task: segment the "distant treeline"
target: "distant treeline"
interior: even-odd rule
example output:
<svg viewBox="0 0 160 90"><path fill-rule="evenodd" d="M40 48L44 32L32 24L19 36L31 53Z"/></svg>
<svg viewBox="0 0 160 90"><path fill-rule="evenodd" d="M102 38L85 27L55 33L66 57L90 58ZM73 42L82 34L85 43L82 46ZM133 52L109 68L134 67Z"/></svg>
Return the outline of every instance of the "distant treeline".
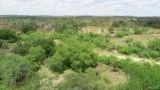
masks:
<svg viewBox="0 0 160 90"><path fill-rule="evenodd" d="M34 22L39 25L39 28L44 29L46 28L51 30L52 29L56 29L57 27L61 29L62 28L70 27L74 26L76 27L75 29L80 27L89 26L107 26L112 25L114 27L131 27L140 26L145 27L160 28L160 17L142 17L124 16L102 16L104 17L96 16L19 16L11 15L13 16L2 15L4 16L0 16L0 25L1 27L5 25L6 26L10 28L12 28L12 26L18 25L29 20ZM15 29L17 29L16 27Z"/></svg>

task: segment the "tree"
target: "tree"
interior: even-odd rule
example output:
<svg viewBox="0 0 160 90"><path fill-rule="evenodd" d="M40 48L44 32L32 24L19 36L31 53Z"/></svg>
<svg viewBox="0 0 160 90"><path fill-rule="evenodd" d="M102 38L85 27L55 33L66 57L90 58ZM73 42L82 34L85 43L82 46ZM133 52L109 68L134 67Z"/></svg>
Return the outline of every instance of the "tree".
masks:
<svg viewBox="0 0 160 90"><path fill-rule="evenodd" d="M10 85L8 86L12 85L10 86L14 85L18 85L22 84L27 81L29 77L33 74L33 65L27 60L25 60L27 59L23 57L15 54L12 54L7 56L1 61L0 62L0 75L3 83L5 83L5 85Z"/></svg>
<svg viewBox="0 0 160 90"><path fill-rule="evenodd" d="M37 27L36 23L30 20L29 21L23 22L21 27L21 31L24 33L26 33L30 31L35 31Z"/></svg>
<svg viewBox="0 0 160 90"><path fill-rule="evenodd" d="M12 41L10 42L15 42L17 39L16 33L12 30L6 29L0 29L0 39L5 40Z"/></svg>
<svg viewBox="0 0 160 90"><path fill-rule="evenodd" d="M30 61L31 59L33 63L34 62L42 63L42 62L45 58L45 51L41 46L37 46L35 47L31 47L29 50L28 55L27 53L27 57Z"/></svg>
<svg viewBox="0 0 160 90"><path fill-rule="evenodd" d="M88 48L90 47L82 44L83 43L74 42L70 42L64 45L59 46L56 50L56 52L52 57L48 59L49 67L50 65L51 70L55 71L62 72L66 69L70 68L76 71L83 71L87 68L90 67L94 67L96 64L97 57L95 53L92 52L91 48Z"/></svg>

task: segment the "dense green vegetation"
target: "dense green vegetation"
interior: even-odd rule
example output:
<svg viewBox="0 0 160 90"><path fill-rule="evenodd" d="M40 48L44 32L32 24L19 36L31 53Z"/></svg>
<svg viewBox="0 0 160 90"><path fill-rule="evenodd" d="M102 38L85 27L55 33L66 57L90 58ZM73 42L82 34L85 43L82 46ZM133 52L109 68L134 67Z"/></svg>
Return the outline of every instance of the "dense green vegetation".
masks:
<svg viewBox="0 0 160 90"><path fill-rule="evenodd" d="M7 41L13 42L17 40L17 38L16 34L13 30L5 29L0 29L0 39L5 40L9 40Z"/></svg>
<svg viewBox="0 0 160 90"><path fill-rule="evenodd" d="M88 69L84 72L86 73L80 73L70 72L69 74L65 75L65 80L58 88L58 90L104 90L108 89L108 87L107 83L109 83L107 79L107 78L102 77L97 70L95 70L91 68Z"/></svg>
<svg viewBox="0 0 160 90"><path fill-rule="evenodd" d="M95 53L92 52L92 49L88 48L90 47L88 46L84 43L75 42L73 41L74 42L65 43L65 45L60 45L62 46L57 47L56 52L53 57L49 58L48 63L49 61L50 67L51 69L57 71L59 71L60 72L65 70L71 68L76 71L83 71L87 68L89 67L93 67L96 66L96 62L97 58Z"/></svg>
<svg viewBox="0 0 160 90"><path fill-rule="evenodd" d="M16 85L16 86L19 85L24 84L26 80L28 80L31 75L33 74L34 68L31 62L25 58L21 56L14 54L10 54L12 55L9 55L3 58L3 60L1 60L0 73L1 83L3 83L3 84L11 86Z"/></svg>
<svg viewBox="0 0 160 90"><path fill-rule="evenodd" d="M25 21L27 22L23 22L21 26L22 27L20 27L22 32L25 33L32 31L35 31L37 27L36 23L32 21Z"/></svg>
<svg viewBox="0 0 160 90"><path fill-rule="evenodd" d="M126 44L119 47L118 49L121 53L126 54L130 54L134 53L139 55L140 56L152 58L159 60L158 59L160 56L159 44L160 40L159 39L155 39L150 41L149 42L148 40L147 45L142 44L144 43L132 41L127 43Z"/></svg>
<svg viewBox="0 0 160 90"><path fill-rule="evenodd" d="M144 63L138 64L134 62L130 59L120 60L116 59L116 57L111 57L113 56L109 57L103 56L100 58L99 57L100 62L105 63L109 65L114 66L117 68L121 69L122 70L128 74L130 75L130 79L128 80L127 84L125 84L121 86L116 88L116 90L148 90L146 89L152 90L156 90L160 89L160 82L159 80L160 76L158 74L160 73L159 68L160 70L160 66L158 65L152 65L149 63Z"/></svg>
<svg viewBox="0 0 160 90"><path fill-rule="evenodd" d="M49 18L37 17L27 17L23 18L0 18L0 90L160 90L160 67L159 63L160 55L160 40L159 35L156 39L151 37L155 35L149 32L150 28L156 28L157 30L159 24L153 21L152 24L147 24L153 20L145 21L144 18L136 18L132 17L128 18L116 17L70 17L66 18L62 17ZM114 55L114 51L115 52L121 55L132 56L132 54L138 55L138 58L145 57L147 60L134 62L134 58L128 59L130 58L123 59L119 56ZM100 28L98 33L92 29L90 32L81 31L81 29L89 26L96 27ZM129 39L131 35L137 37L147 35L148 41L143 40ZM121 77L126 80L115 80L114 77ZM46 87L50 89L43 89L40 87ZM158 35L157 31L153 31ZM47 74L43 78L43 74ZM153 58L153 61L149 60Z"/></svg>

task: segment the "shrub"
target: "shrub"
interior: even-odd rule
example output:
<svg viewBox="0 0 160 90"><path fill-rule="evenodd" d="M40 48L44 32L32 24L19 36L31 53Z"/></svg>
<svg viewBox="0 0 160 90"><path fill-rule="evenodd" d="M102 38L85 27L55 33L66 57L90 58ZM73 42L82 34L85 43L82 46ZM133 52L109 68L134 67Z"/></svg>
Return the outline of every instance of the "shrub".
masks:
<svg viewBox="0 0 160 90"><path fill-rule="evenodd" d="M123 45L118 48L119 51L124 54L128 54L129 56L129 54L142 52L144 49L145 51L145 46L141 43L140 42L136 42L132 41L133 42L128 42L127 44Z"/></svg>
<svg viewBox="0 0 160 90"><path fill-rule="evenodd" d="M54 40L46 39L41 39L33 41L33 46L38 46L38 45L42 47L45 51L46 58L47 57L49 57L53 55L55 51L55 45L53 41Z"/></svg>
<svg viewBox="0 0 160 90"><path fill-rule="evenodd" d="M21 31L24 33L26 33L30 31L35 31L37 28L37 26L35 22L31 21L25 21L27 22L23 22L21 27Z"/></svg>
<svg viewBox="0 0 160 90"><path fill-rule="evenodd" d="M16 33L14 31L7 29L0 29L0 39L5 40L7 40L11 42L15 42L17 39Z"/></svg>
<svg viewBox="0 0 160 90"><path fill-rule="evenodd" d="M118 52L122 52L121 53L129 55L132 54L133 51L129 46L125 45L124 46L120 46L118 50L120 51Z"/></svg>
<svg viewBox="0 0 160 90"><path fill-rule="evenodd" d="M51 70L55 71L62 72L66 69L70 68L77 71L84 71L86 68L95 66L96 64L96 54L92 52L92 50L88 47L87 46L82 44L83 43L74 42L70 42L65 45L63 45L59 46L56 50L56 52L53 57L49 58L48 61L48 62L50 66Z"/></svg>
<svg viewBox="0 0 160 90"><path fill-rule="evenodd" d="M113 61L117 60L117 58L113 56L99 56L98 58L98 62L100 62L107 65L111 65Z"/></svg>
<svg viewBox="0 0 160 90"><path fill-rule="evenodd" d="M125 21L120 20L118 21L113 21L112 24L113 27L119 27L123 26L123 27L127 25Z"/></svg>
<svg viewBox="0 0 160 90"><path fill-rule="evenodd" d="M156 59L156 58L160 57L160 52L158 51L156 51L151 49L147 49L145 50L144 50L138 53L138 55L143 57L152 58Z"/></svg>
<svg viewBox="0 0 160 90"><path fill-rule="evenodd" d="M104 36L91 33L87 34L81 34L79 37L80 40L82 41L89 42L90 43L96 47L102 48L106 48L108 46L108 42L109 42L108 38Z"/></svg>
<svg viewBox="0 0 160 90"><path fill-rule="evenodd" d="M64 80L58 87L58 90L107 90L108 88L107 82L106 81L108 80L104 80L97 70L93 69L88 69L84 72L86 73L80 73L70 72L69 74L65 75Z"/></svg>
<svg viewBox="0 0 160 90"><path fill-rule="evenodd" d="M145 32L146 31L148 30L145 28L134 28L134 34L141 34Z"/></svg>
<svg viewBox="0 0 160 90"><path fill-rule="evenodd" d="M124 87L118 90L144 90L148 89L152 90L156 90L160 89L160 80L159 82L160 77L159 75L160 73L159 68L160 70L160 66L158 65L153 65L149 63L138 64L134 62L133 62L130 60L121 60L120 62L119 60L119 65L121 66L123 71L125 71L125 72L130 74L130 78L127 84L123 86Z"/></svg>
<svg viewBox="0 0 160 90"><path fill-rule="evenodd" d="M27 60L21 56L14 54L10 54L12 55L7 56L1 61L0 62L1 64L0 68L0 72L2 79L3 83L5 83L5 84L10 86L11 84L11 86L14 85L24 84L33 73L33 67L31 63Z"/></svg>
<svg viewBox="0 0 160 90"><path fill-rule="evenodd" d="M76 21L71 19L67 19L62 21L57 21L55 25L55 30L58 31L71 30L76 30L76 31L81 29L81 28L83 25L83 23L76 22Z"/></svg>
<svg viewBox="0 0 160 90"><path fill-rule="evenodd" d="M149 62L144 63L140 63L134 62L130 59L114 59L114 62L118 64L116 65L122 69L120 70L122 70L128 75L129 75L130 79L129 77L127 83L125 83L122 85L114 87L112 88L117 88L113 90L148 90L146 89L153 90L159 90L160 88L160 80L159 82L160 77L159 75L160 73L159 68L160 70L160 66L155 64L147 63ZM108 57L103 57L102 61L105 62L111 66L114 67L113 64L114 63L107 63L109 62L113 62L111 61L113 60L109 61Z"/></svg>
<svg viewBox="0 0 160 90"><path fill-rule="evenodd" d="M13 53L19 54L23 56L27 54L28 52L28 50L30 46L26 44L19 42L17 42L17 45L13 48L12 52L15 52Z"/></svg>
<svg viewBox="0 0 160 90"><path fill-rule="evenodd" d="M140 56L148 57L151 58L151 57L155 59L158 59L156 58L160 57L160 46L159 48L160 44L160 40L159 39L155 39L150 41L147 43L147 48L144 50L138 53Z"/></svg>
<svg viewBox="0 0 160 90"><path fill-rule="evenodd" d="M55 45L53 40L49 38L44 38L45 36L41 33L37 32L33 32L35 33L25 34L21 36L21 41L19 42L17 42L17 46L13 49L13 52L18 53L16 54L24 55L28 54L28 51L30 47L35 47L39 46L43 48L45 51L45 57L49 57L53 55L55 51Z"/></svg>
<svg viewBox="0 0 160 90"><path fill-rule="evenodd" d="M0 48L1 48L3 44L3 40L0 40Z"/></svg>
<svg viewBox="0 0 160 90"><path fill-rule="evenodd" d="M110 26L108 30L112 35L114 32L114 27L112 26L111 27Z"/></svg>
<svg viewBox="0 0 160 90"><path fill-rule="evenodd" d="M37 62L35 63L39 62L37 63L42 63L42 62L45 58L45 51L41 46L37 46L35 47L31 47L29 50L28 55L27 53L26 57L33 62Z"/></svg>
<svg viewBox="0 0 160 90"><path fill-rule="evenodd" d="M148 42L148 47L153 50L160 51L160 39L155 39Z"/></svg>
<svg viewBox="0 0 160 90"><path fill-rule="evenodd" d="M127 36L131 34L131 31L128 29L124 28L120 28L120 30L119 28L117 32L116 30L115 36L120 37Z"/></svg>

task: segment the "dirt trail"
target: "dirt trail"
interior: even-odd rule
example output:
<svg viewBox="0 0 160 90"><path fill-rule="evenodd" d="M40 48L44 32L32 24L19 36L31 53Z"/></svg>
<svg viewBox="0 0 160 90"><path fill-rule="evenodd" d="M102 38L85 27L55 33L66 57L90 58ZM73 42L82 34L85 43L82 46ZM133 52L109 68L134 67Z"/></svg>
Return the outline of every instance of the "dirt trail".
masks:
<svg viewBox="0 0 160 90"><path fill-rule="evenodd" d="M116 51L110 51L99 49L95 49L95 52L99 54L99 55L103 55L114 56L120 59L124 59L129 58L136 62L142 63L147 62L154 64L159 64L160 66L160 62L158 62L152 59L139 57L135 55L126 55L122 54L115 50Z"/></svg>

